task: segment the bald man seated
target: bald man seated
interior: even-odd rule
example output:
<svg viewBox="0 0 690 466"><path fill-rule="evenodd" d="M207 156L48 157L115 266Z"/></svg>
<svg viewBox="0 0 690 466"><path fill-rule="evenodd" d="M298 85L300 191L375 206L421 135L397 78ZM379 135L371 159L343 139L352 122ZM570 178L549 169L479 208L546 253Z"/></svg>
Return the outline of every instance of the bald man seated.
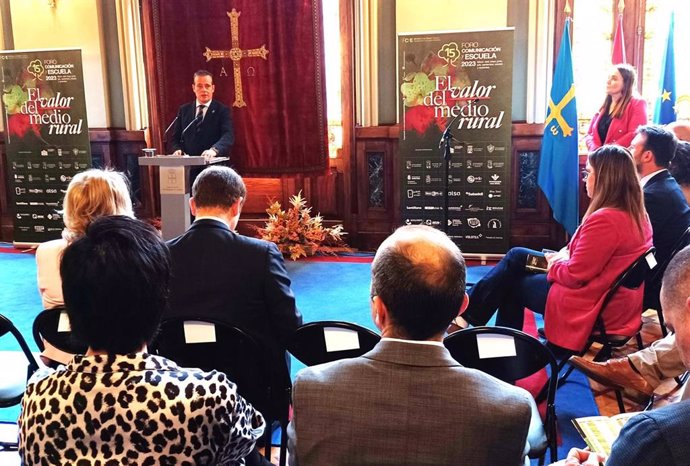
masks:
<svg viewBox="0 0 690 466"><path fill-rule="evenodd" d="M527 392L476 370L463 367L451 357L441 341L451 320L466 307L468 300L465 290L466 268L460 250L443 232L425 226L407 226L399 229L382 243L372 264L371 305L372 318L383 337L374 349L361 357L310 367L299 372L293 387L294 416L288 428L290 456L290 464L303 466L380 465L518 465L523 463L533 400Z"/></svg>

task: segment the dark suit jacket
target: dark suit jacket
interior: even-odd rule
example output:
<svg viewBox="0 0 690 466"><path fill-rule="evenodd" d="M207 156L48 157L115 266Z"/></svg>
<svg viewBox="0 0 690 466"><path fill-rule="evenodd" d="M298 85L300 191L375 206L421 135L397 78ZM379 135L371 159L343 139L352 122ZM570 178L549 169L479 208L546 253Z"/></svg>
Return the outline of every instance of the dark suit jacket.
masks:
<svg viewBox="0 0 690 466"><path fill-rule="evenodd" d="M194 222L186 233L167 242L171 250L173 272L169 311L163 318L191 316L211 318L239 327L252 334L265 346L278 366L285 368L285 347L294 330L302 323L302 317L295 305L295 300L281 254L273 243L243 236L231 231L224 223L211 219L201 219ZM287 373L283 373L274 382L286 382Z"/></svg>
<svg viewBox="0 0 690 466"><path fill-rule="evenodd" d="M660 265L668 259L674 247L682 235L690 225L690 209L679 185L667 170L653 176L645 185L643 189L645 206L649 216L653 231L653 243L656 250L656 260ZM645 306L657 309L658 298L661 285L660 277L656 281L649 280L646 285L645 296Z"/></svg>
<svg viewBox="0 0 690 466"><path fill-rule="evenodd" d="M217 150L219 156L230 156L230 151L234 141L233 127L229 108L216 100L212 100L204 118L200 125L193 125L186 130L183 135L183 131L195 118L197 110L195 101L182 105L178 111L173 134L173 151L180 150L190 155L201 155L203 151L212 147Z"/></svg>
<svg viewBox="0 0 690 466"><path fill-rule="evenodd" d="M487 465L495 466L523 464L523 455L531 414L528 393L476 370L463 367L453 359L444 347L384 340L362 357L342 360L305 369L298 373L293 389L293 419L288 428L290 456L290 464L303 466L378 465Z"/></svg>
<svg viewBox="0 0 690 466"><path fill-rule="evenodd" d="M610 457L606 463L607 466L656 466L660 465L669 466L676 466L687 465L690 457L690 421L690 401L683 401L658 409L644 412L630 419L622 429L618 438L613 445Z"/></svg>

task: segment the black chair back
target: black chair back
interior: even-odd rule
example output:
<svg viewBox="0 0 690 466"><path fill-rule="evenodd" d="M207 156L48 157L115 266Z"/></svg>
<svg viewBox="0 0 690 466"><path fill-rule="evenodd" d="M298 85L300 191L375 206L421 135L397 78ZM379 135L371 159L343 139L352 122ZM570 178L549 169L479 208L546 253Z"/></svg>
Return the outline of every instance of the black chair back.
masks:
<svg viewBox="0 0 690 466"><path fill-rule="evenodd" d="M307 366L311 366L346 358L351 358L359 356L371 350L379 341L381 337L373 331L353 323L340 321L320 321L305 324L296 329L288 345L288 351L298 360ZM336 338L339 331L344 333L349 344L344 346L336 344L332 346L329 339Z"/></svg>
<svg viewBox="0 0 690 466"><path fill-rule="evenodd" d="M0 379L0 407L8 407L16 405L20 403L26 386L26 382L38 368L38 363L31 352L24 338L11 321L4 316L0 314L0 338L9 334L15 339L27 360L26 374L26 378L21 377L12 377L7 374ZM14 371L21 370L14 367L9 367L5 364L0 364L2 371ZM19 378L24 382L18 383Z"/></svg>
<svg viewBox="0 0 690 466"><path fill-rule="evenodd" d="M282 427L281 452L280 464L285 464L286 429L288 420L291 387L272 387L272 380L274 380L272 363L265 349L253 336L241 329L216 320L187 317L168 319L162 323L157 337L151 348L158 354L174 361L182 367L193 367L208 371L215 370L223 372L237 385L238 393L263 414L267 424L265 436L266 448L266 457L270 458L271 428L273 421L279 421ZM214 333L214 338L199 342L190 342L190 327L203 325L208 331ZM275 407L275 399L281 396L281 407ZM272 393L276 389L285 393ZM279 368L286 372L288 368Z"/></svg>
<svg viewBox="0 0 690 466"><path fill-rule="evenodd" d="M682 249L690 244L690 227L688 227L677 241L668 257L664 261L656 266L648 281L653 282L658 280L660 281L671 259Z"/></svg>
<svg viewBox="0 0 690 466"><path fill-rule="evenodd" d="M49 343L61 351L72 354L84 354L89 346L80 342L74 338L68 327L60 328L61 319L66 319L66 311L64 307L56 307L58 308L47 309L38 314L34 320L32 329L34 341L42 352L45 348L44 341Z"/></svg>
<svg viewBox="0 0 690 466"><path fill-rule="evenodd" d="M270 394L269 364L264 350L255 338L241 329L216 321L205 319L171 319L162 323L154 345L158 354L174 361L182 367L199 368L205 371L217 370L226 374L237 386L240 394L262 412L268 409ZM185 325L194 325L198 323L214 326L215 341L189 343L185 331Z"/></svg>
<svg viewBox="0 0 690 466"><path fill-rule="evenodd" d="M557 361L549 349L537 339L521 331L503 327L474 327L461 330L448 335L443 342L453 358L465 367L477 369L509 383L514 383L518 380L523 379L544 369L549 367L549 374L546 386L546 418L544 424L547 441L544 447L530 452L530 457L542 457L542 461L547 449L550 449L550 462L554 463L557 459L557 446L555 400L558 377ZM496 336L513 339L509 343L511 351L514 345L514 355L508 355L512 351L506 352L506 356L490 357L480 354L480 339Z"/></svg>
<svg viewBox="0 0 690 466"><path fill-rule="evenodd" d="M665 324L659 294L662 278L668 265L673 257L682 249L690 244L690 227L688 227L678 240L669 256L661 263L659 263L647 280L647 287L645 290L645 307L655 309L657 312L662 334L665 337L668 333ZM648 294L648 290L652 290L652 295Z"/></svg>
<svg viewBox="0 0 690 466"><path fill-rule="evenodd" d="M650 263L654 263L653 257L655 252L655 247L650 247L646 252L641 255L627 268L621 273L608 291L605 297L596 322L596 326L599 332L597 341L601 340L605 344L610 341L607 335L602 316L608 305L618 291L621 287L634 290L639 288L645 281L651 272ZM640 309L640 313L644 310Z"/></svg>

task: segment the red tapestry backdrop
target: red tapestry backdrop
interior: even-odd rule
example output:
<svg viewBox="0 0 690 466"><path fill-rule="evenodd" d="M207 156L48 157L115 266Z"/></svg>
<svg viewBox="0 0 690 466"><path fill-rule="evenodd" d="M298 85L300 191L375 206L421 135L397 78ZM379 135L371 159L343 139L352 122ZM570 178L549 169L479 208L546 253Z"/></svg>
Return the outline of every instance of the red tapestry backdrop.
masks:
<svg viewBox="0 0 690 466"><path fill-rule="evenodd" d="M176 0L150 0L156 52L155 60L159 79L160 118L163 130L174 119L179 106L193 100L192 84L193 74L197 69L206 69L214 75L215 93L213 97L231 107L235 134L231 163L245 174L304 172L326 169L328 161L321 0L210 0L198 1Z"/></svg>

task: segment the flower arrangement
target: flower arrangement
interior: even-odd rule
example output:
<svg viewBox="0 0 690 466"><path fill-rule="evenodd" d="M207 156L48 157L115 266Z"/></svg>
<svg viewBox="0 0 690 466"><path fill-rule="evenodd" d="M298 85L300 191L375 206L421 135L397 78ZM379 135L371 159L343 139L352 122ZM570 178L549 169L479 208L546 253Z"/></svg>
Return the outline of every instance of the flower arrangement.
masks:
<svg viewBox="0 0 690 466"><path fill-rule="evenodd" d="M346 234L343 230L343 226L339 225L329 228L323 226L323 219L320 214L311 217L311 207L307 207L306 201L300 192L290 198L290 208L284 211L279 201L273 201L266 210L269 217L264 228L256 228L262 239L275 243L281 252L292 260L317 254L334 254L338 252L348 252L352 250L344 243L342 236Z"/></svg>

